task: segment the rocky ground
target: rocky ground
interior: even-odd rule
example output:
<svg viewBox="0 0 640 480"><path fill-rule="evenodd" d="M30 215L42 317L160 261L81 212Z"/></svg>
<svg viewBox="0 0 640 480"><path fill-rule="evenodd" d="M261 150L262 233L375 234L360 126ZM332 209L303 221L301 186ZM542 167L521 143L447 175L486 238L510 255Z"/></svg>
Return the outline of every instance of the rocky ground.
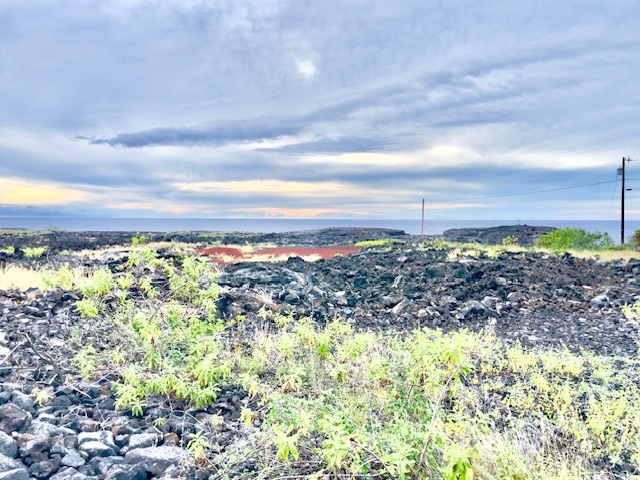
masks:
<svg viewBox="0 0 640 480"><path fill-rule="evenodd" d="M622 261L604 264L567 255L553 256L536 252L504 253L494 259L485 253L417 248L404 232L384 230L329 229L315 232L271 234L145 234L150 240L180 240L200 246L216 241L226 244L253 242L308 245L348 244L358 240L380 238L404 239L405 245L364 249L358 254L309 263L294 257L283 263L244 263L225 266L219 281L222 291L218 303L220 316L245 315L248 321L260 322L258 313L266 304L271 309L313 316L319 323L338 315L360 329L403 331L421 327L480 330L491 324L501 339L531 347L554 346L612 356L634 356L638 350L639 326L622 315L621 305L640 301L640 260ZM184 447L196 432L205 432L213 448L222 450L235 439L252 434L237 421L249 397L234 385L222 390L214 404L197 410L183 403L156 402L146 406L142 417L134 418L129 411L116 411L111 383L114 376L108 373L92 382L82 381L71 359L82 343L109 337L109 327L96 320L80 319L75 306L81 296L73 290L0 291L0 480L43 479L88 479L205 478L216 473L214 467L198 465ZM51 233L44 235L23 234L13 237L0 235L0 247L17 246L15 255L1 254L0 265L20 264L30 266L68 261L96 267L103 265L115 270L125 259L120 255L106 254L98 260L80 259L59 252L118 244L130 244L130 233ZM23 259L18 247L48 244L52 258L35 260ZM224 423L213 429L210 422L212 415L222 415Z"/></svg>

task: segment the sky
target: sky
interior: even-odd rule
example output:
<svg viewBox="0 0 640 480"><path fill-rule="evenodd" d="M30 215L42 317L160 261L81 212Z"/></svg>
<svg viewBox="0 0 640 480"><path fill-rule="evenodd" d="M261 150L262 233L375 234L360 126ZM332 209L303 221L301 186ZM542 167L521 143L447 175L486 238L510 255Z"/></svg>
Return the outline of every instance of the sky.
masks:
<svg viewBox="0 0 640 480"><path fill-rule="evenodd" d="M626 217L640 220L640 181L640 144L640 2L636 0L579 1L347 0L298 1L270 0L1 0L0 5L0 216L247 218L419 218L423 198L428 219L619 219L621 187L617 170L625 156L639 159L627 166Z"/></svg>

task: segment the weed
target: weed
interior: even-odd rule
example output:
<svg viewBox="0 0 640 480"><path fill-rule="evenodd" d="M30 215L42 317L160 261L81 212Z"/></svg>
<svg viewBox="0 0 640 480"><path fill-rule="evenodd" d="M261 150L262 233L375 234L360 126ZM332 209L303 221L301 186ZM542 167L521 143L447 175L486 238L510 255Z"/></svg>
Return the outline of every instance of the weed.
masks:
<svg viewBox="0 0 640 480"><path fill-rule="evenodd" d="M137 245L144 244L147 242L147 238L143 235L139 235L138 237L134 236L131 239L131 241L132 245L136 246Z"/></svg>
<svg viewBox="0 0 640 480"><path fill-rule="evenodd" d="M187 450L193 454L196 460L197 460L203 457L205 450L211 447L210 443L209 443L201 430L191 436L191 438L187 446Z"/></svg>
<svg viewBox="0 0 640 480"><path fill-rule="evenodd" d="M98 316L99 312L99 307L96 301L92 298L86 298L80 300L76 302L76 307L80 315L84 318L94 317Z"/></svg>
<svg viewBox="0 0 640 480"><path fill-rule="evenodd" d="M43 246L39 247L26 247L22 248L23 253L26 258L38 258L42 257L47 250L49 248L46 246Z"/></svg>
<svg viewBox="0 0 640 480"><path fill-rule="evenodd" d="M78 270L73 270L65 266L53 272L49 271L44 271L42 275L45 287L50 288L62 288L70 291L78 281L81 276Z"/></svg>
<svg viewBox="0 0 640 480"><path fill-rule="evenodd" d="M15 247L11 245L10 245L3 249L0 249L0 253L5 253L9 255L13 255L15 252Z"/></svg>
<svg viewBox="0 0 640 480"><path fill-rule="evenodd" d="M621 308L622 313L626 318L631 320L640 319L640 301L632 304L624 304Z"/></svg>
<svg viewBox="0 0 640 480"><path fill-rule="evenodd" d="M52 399L54 395L51 388L47 388L43 389L36 387L34 387L30 394L34 399L35 403L36 403L40 406L45 406L48 401Z"/></svg>
<svg viewBox="0 0 640 480"><path fill-rule="evenodd" d="M146 276L141 278L138 283L138 287L143 294L148 298L152 299L158 296L158 292L156 288L152 285L150 276Z"/></svg>
<svg viewBox="0 0 640 480"><path fill-rule="evenodd" d="M91 345L88 345L84 347L74 356L73 361L76 365L78 369L83 377L88 378L93 374L97 367L96 361L97 361L95 348Z"/></svg>
<svg viewBox="0 0 640 480"><path fill-rule="evenodd" d="M441 250L445 250L451 248L451 244L439 238L433 238L435 239L425 241L423 245L425 249L430 250L435 250L437 251Z"/></svg>
<svg viewBox="0 0 640 480"><path fill-rule="evenodd" d="M107 294L112 293L115 288L115 284L113 275L109 269L105 268L101 268L93 272L90 277L83 279L77 289L86 297L96 297L101 298L106 296Z"/></svg>
<svg viewBox="0 0 640 480"><path fill-rule="evenodd" d="M501 241L502 246L518 246L519 244L519 238L512 235L508 235L507 237L503 238L502 243Z"/></svg>

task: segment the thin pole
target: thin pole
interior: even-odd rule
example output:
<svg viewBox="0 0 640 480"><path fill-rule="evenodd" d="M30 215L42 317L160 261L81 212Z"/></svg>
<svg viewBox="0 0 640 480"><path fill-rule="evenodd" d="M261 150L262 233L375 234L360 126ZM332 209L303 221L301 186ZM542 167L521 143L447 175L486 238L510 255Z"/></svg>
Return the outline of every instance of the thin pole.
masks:
<svg viewBox="0 0 640 480"><path fill-rule="evenodd" d="M422 213L421 232L421 242L425 241L424 240L424 215L425 201L423 197L422 202Z"/></svg>
<svg viewBox="0 0 640 480"><path fill-rule="evenodd" d="M625 232L625 160L625 156L622 159L622 182L621 205L621 245L624 244Z"/></svg>

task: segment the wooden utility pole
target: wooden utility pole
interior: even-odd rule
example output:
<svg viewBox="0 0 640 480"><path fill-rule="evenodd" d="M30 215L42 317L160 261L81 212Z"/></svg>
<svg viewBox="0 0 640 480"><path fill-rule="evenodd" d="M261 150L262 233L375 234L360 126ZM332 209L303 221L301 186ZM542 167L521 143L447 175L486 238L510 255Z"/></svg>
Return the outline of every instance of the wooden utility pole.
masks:
<svg viewBox="0 0 640 480"><path fill-rule="evenodd" d="M625 164L633 160L629 157L622 157L622 166L619 172L621 172L622 180L621 205L621 244L625 244L625 192L632 189L625 189Z"/></svg>
<svg viewBox="0 0 640 480"><path fill-rule="evenodd" d="M424 213L425 201L426 200L422 199L422 212L421 231L421 242L424 242Z"/></svg>

